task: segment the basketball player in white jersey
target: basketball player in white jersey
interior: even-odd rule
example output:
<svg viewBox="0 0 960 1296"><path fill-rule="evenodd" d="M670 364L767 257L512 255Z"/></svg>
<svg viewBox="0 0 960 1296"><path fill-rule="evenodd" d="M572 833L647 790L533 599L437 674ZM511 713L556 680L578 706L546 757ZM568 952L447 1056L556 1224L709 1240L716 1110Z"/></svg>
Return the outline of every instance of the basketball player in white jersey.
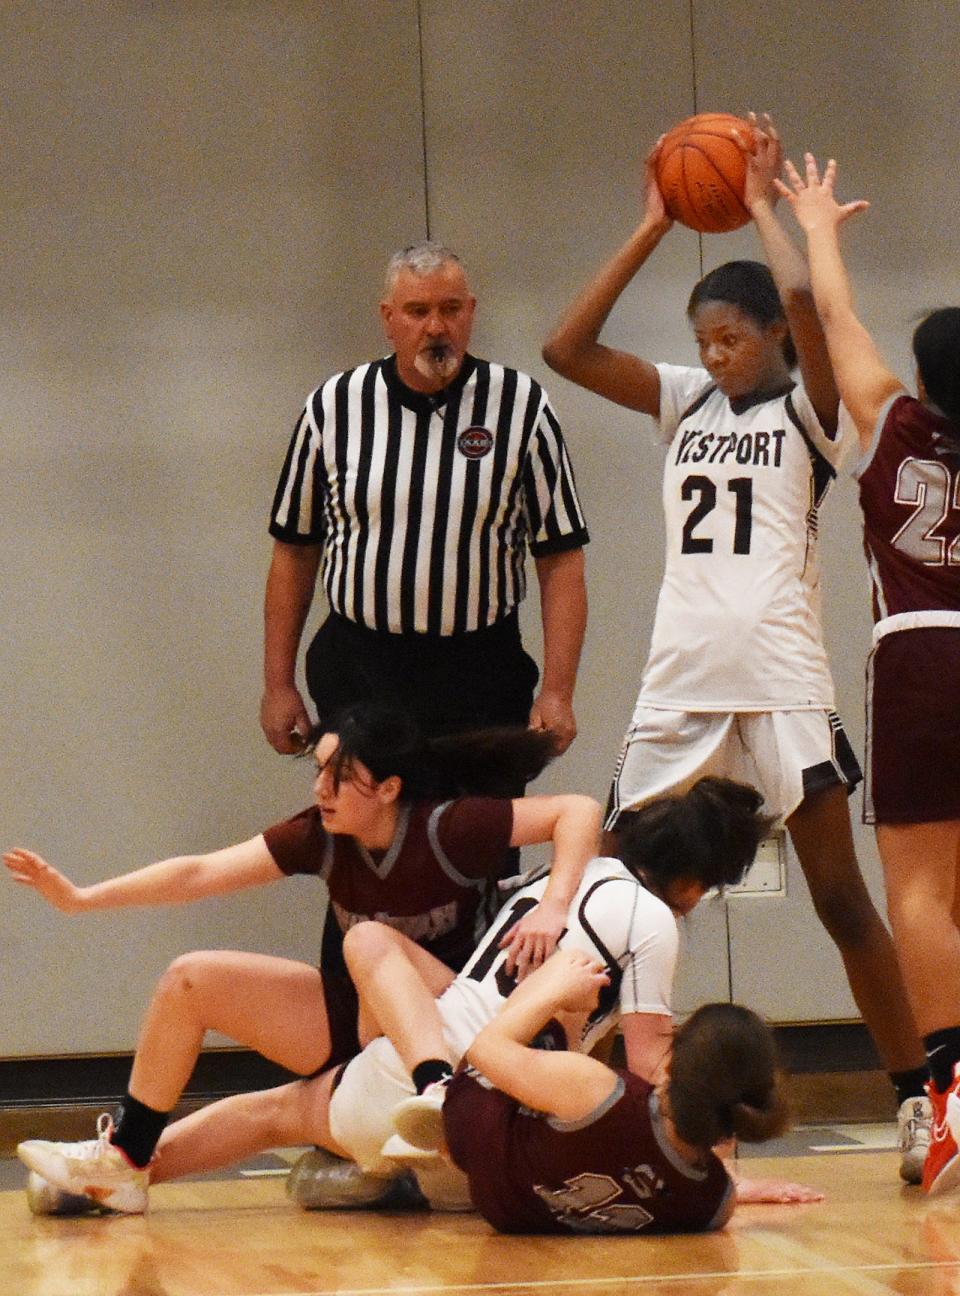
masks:
<svg viewBox="0 0 960 1296"><path fill-rule="evenodd" d="M666 451L663 492L666 527L666 563L647 666L613 780L607 828L613 830L646 801L710 773L750 782L764 794L765 807L790 833L818 915L838 947L857 1003L897 1091L903 1178L919 1182L929 1133L925 1058L906 998L891 938L870 898L855 856L847 797L862 775L834 709L833 686L821 631L816 550L818 511L839 463L838 396L803 257L776 220L773 182L782 162L779 139L766 118L748 162L745 197L769 265L741 260L718 267L695 286L687 310L701 358L700 368L657 364L602 344L598 337L613 307L672 225L648 158L644 215L638 228L577 297L543 348L546 361L565 377L623 406L653 416ZM790 376L798 364L802 382Z"/></svg>

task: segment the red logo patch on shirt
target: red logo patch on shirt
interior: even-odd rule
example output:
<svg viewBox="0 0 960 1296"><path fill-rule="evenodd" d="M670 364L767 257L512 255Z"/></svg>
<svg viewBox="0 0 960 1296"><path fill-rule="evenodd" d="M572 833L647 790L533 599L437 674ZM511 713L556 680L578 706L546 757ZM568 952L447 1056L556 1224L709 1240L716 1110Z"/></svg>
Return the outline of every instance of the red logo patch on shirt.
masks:
<svg viewBox="0 0 960 1296"><path fill-rule="evenodd" d="M480 459L487 455L493 447L493 435L489 430L481 426L470 426L458 434L457 446L461 454L468 459Z"/></svg>

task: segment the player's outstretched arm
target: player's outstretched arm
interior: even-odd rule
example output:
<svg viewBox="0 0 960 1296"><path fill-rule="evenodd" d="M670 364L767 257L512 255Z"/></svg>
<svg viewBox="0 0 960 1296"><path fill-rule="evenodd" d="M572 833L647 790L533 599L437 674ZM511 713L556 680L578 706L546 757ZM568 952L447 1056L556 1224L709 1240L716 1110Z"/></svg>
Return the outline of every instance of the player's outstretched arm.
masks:
<svg viewBox="0 0 960 1296"><path fill-rule="evenodd" d="M569 1122L590 1115L613 1091L618 1081L615 1072L590 1056L569 1052L549 1052L528 1047L530 1041L558 1012L587 1013L596 1005L599 989L609 981L605 969L582 951L559 950L514 990L495 1019L482 1030L466 1053L467 1060L495 1086L524 1105Z"/></svg>
<svg viewBox="0 0 960 1296"><path fill-rule="evenodd" d="M6 851L3 860L13 880L34 890L53 907L70 914L110 908L184 903L272 882L284 876L269 853L262 834L248 841L204 855L174 857L104 881L80 888L35 852L22 848Z"/></svg>
<svg viewBox="0 0 960 1296"><path fill-rule="evenodd" d="M744 1204L793 1204L817 1202L824 1200L824 1193L818 1189L800 1183L769 1178L742 1178L734 1163L724 1161L725 1167L734 1183L737 1203Z"/></svg>
<svg viewBox="0 0 960 1296"><path fill-rule="evenodd" d="M839 245L839 226L869 206L861 200L840 205L834 195L836 163L830 159L821 177L814 155L806 152L803 176L789 161L785 164L786 183L777 181L778 191L788 200L796 220L806 236L814 298L825 336L840 395L856 426L864 449L870 444L879 412L888 399L905 387L884 362L872 338L855 313L850 283Z"/></svg>
<svg viewBox="0 0 960 1296"><path fill-rule="evenodd" d="M601 268L576 297L544 344L542 356L549 366L564 377L620 405L656 416L659 412L659 378L655 366L633 354L603 345L599 340L601 330L616 302L672 225L654 175L655 146L646 159L644 211L641 223L624 244Z"/></svg>

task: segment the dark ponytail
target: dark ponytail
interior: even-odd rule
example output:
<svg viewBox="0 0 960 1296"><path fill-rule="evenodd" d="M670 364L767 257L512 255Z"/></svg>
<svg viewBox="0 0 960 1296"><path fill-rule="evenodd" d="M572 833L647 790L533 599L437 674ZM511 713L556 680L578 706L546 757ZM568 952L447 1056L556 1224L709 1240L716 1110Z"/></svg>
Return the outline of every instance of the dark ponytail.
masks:
<svg viewBox="0 0 960 1296"><path fill-rule="evenodd" d="M732 1137L748 1142L761 1142L782 1133L788 1122L787 1106L781 1087L774 1040L769 1029L755 1013L737 1004L715 1003L701 1006L676 1033L673 1044L667 1090L668 1110L678 1137L702 1151Z"/></svg>
<svg viewBox="0 0 960 1296"><path fill-rule="evenodd" d="M912 348L918 370L928 397L956 427L956 437L960 440L960 307L936 309L924 318L913 333Z"/></svg>
<svg viewBox="0 0 960 1296"><path fill-rule="evenodd" d="M754 859L758 846L771 829L772 819L759 813L763 798L753 787L723 778L703 777L687 793L660 798L635 811L622 814L617 825L617 854L631 871L641 876L652 890L660 895L675 880L696 881L705 889L738 883Z"/></svg>
<svg viewBox="0 0 960 1296"><path fill-rule="evenodd" d="M380 703L363 702L344 708L328 722L317 727L310 742L313 747L324 733L335 733L339 740L332 771L337 780L347 776L356 761L366 767L378 783L392 776L401 778L403 801L442 800L465 794L508 797L518 795L518 789L536 777L557 753L552 733L529 730L519 726L507 726L427 739L409 713Z"/></svg>

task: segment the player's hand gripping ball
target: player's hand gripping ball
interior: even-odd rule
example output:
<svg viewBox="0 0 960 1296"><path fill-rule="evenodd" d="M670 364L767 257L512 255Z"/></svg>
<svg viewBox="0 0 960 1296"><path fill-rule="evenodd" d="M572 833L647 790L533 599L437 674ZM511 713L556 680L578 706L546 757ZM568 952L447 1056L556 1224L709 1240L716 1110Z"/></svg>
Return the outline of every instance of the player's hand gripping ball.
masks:
<svg viewBox="0 0 960 1296"><path fill-rule="evenodd" d="M699 232L714 233L732 231L750 221L750 214L744 204L744 184L746 172L746 156L755 146L754 128L748 120L728 113L702 113L686 119L670 130L660 142L655 159L656 179L669 215L675 220Z"/></svg>

